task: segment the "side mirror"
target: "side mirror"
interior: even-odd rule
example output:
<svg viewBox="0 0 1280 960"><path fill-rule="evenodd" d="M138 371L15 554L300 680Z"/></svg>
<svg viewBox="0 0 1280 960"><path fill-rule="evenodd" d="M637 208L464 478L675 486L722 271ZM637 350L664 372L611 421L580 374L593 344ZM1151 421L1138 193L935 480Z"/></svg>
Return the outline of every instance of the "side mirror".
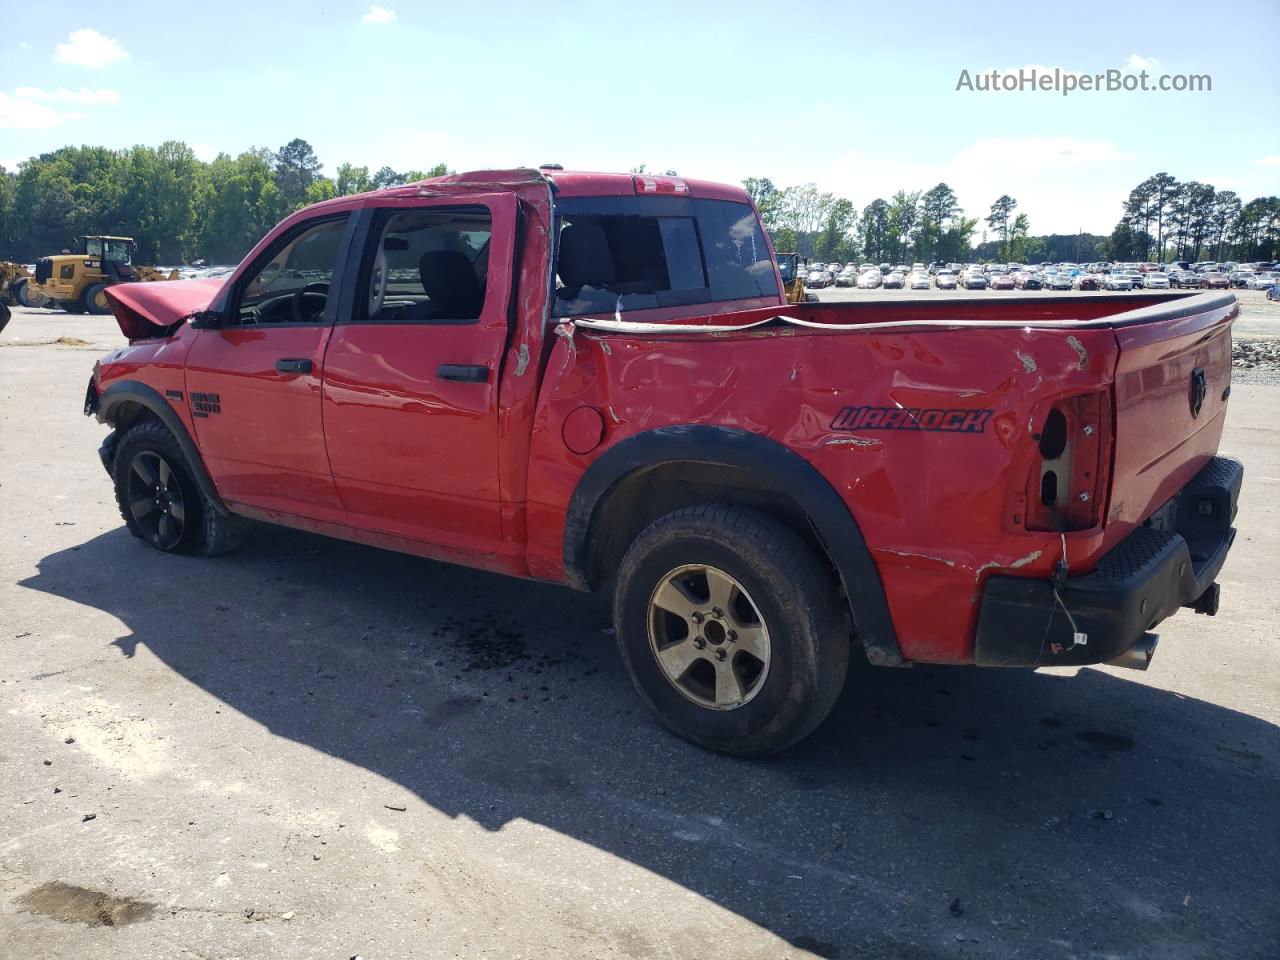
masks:
<svg viewBox="0 0 1280 960"><path fill-rule="evenodd" d="M220 312L212 310L203 310L190 315L189 322L190 326L194 329L217 329L223 326L223 317Z"/></svg>

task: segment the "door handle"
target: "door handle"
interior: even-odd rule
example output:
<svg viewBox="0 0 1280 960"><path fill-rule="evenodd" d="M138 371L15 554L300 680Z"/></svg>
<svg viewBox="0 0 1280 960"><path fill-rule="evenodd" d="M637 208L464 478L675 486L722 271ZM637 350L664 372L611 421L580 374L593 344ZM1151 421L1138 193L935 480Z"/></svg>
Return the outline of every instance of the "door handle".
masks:
<svg viewBox="0 0 1280 960"><path fill-rule="evenodd" d="M313 366L311 359L293 358L281 358L276 361L275 368L278 372L285 373L304 374L312 372Z"/></svg>
<svg viewBox="0 0 1280 960"><path fill-rule="evenodd" d="M442 379L470 383L487 383L489 376L489 367L481 365L440 364L436 372L438 377Z"/></svg>

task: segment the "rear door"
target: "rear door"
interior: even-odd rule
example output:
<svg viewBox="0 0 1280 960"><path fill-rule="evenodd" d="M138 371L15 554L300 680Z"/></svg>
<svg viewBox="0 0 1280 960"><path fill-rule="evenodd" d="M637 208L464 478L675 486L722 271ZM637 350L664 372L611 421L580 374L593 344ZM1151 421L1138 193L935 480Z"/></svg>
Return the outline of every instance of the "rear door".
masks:
<svg viewBox="0 0 1280 960"><path fill-rule="evenodd" d="M221 328L200 330L186 361L187 400L193 417L201 452L223 499L280 513L340 522L344 516L326 456L321 417L321 376L325 350L337 306L338 268L345 261L353 224L346 213L304 221L283 233L238 279L228 298Z"/></svg>
<svg viewBox="0 0 1280 960"><path fill-rule="evenodd" d="M356 276L350 307L335 327L326 352L323 391L324 433L336 486L352 525L469 554L493 554L501 538L497 401L499 364L507 340L517 206L511 194L485 194L463 197L374 200L364 212L351 263Z"/></svg>

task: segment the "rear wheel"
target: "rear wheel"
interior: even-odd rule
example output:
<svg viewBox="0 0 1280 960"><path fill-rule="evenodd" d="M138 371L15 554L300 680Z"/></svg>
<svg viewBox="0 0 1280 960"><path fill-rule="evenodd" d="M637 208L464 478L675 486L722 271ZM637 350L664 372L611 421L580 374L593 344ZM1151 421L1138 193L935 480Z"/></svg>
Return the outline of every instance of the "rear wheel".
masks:
<svg viewBox="0 0 1280 960"><path fill-rule="evenodd" d="M111 312L110 305L105 295L108 284L100 283L91 286L86 290L83 296L83 302L88 313L96 315L104 315Z"/></svg>
<svg viewBox="0 0 1280 960"><path fill-rule="evenodd" d="M643 531L628 549L619 571L614 601L615 630L622 655L640 697L663 725L683 737L706 748L743 756L763 756L789 747L815 729L832 709L843 687L849 658L850 632L829 567L795 534L769 517L751 510L716 504L685 508L665 516Z"/></svg>
<svg viewBox="0 0 1280 960"><path fill-rule="evenodd" d="M162 552L196 553L211 556L227 552L240 545L248 531L248 523L242 518L221 514L213 502L201 492L179 443L164 425L156 421L147 421L128 430L116 445L113 466L116 499L124 521L131 534Z"/></svg>

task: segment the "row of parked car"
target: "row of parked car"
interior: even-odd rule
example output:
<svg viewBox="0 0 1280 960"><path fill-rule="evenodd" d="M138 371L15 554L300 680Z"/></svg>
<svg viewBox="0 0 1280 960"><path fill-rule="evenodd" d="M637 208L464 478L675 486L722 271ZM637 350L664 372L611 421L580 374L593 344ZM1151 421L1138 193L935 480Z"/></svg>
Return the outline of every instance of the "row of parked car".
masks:
<svg viewBox="0 0 1280 960"><path fill-rule="evenodd" d="M1182 262L1170 264L1096 262L1092 263L986 264L935 263L926 267L923 263L893 264L816 263L809 266L805 287L818 289L831 286L865 289L948 289L1093 290L1124 291L1138 289L1226 289L1230 287L1267 290L1280 285L1280 266L1273 263L1239 264L1194 264Z"/></svg>

